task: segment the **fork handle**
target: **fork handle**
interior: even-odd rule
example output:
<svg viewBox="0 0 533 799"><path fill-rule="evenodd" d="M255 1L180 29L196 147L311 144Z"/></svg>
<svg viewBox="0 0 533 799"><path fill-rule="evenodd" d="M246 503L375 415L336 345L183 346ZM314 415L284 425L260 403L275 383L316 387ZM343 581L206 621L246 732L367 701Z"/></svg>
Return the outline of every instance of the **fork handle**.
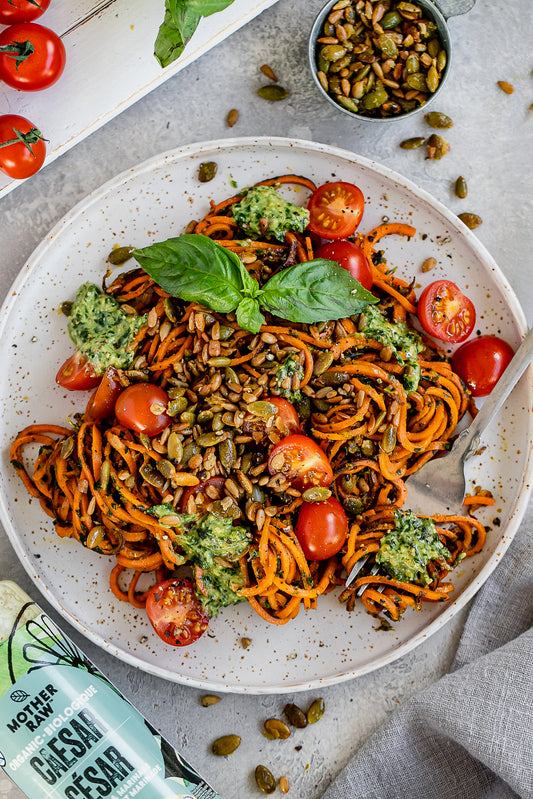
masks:
<svg viewBox="0 0 533 799"><path fill-rule="evenodd" d="M533 327L525 337L508 366L492 391L488 396L472 423L459 436L453 449L462 455L462 461L467 460L478 448L480 441L481 435L498 413L509 394L533 359Z"/></svg>

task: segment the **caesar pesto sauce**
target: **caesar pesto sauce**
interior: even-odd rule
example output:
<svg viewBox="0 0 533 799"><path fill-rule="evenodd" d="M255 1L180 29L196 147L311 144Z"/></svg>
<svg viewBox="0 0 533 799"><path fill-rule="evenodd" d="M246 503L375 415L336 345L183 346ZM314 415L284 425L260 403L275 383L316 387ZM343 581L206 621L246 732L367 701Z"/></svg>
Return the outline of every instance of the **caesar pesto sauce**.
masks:
<svg viewBox="0 0 533 799"><path fill-rule="evenodd" d="M427 565L431 560L447 561L450 557L450 553L440 540L434 523L431 519L418 517L411 511L395 511L395 527L388 533L381 538L380 545L375 560L394 579L404 582L412 582L424 585L431 583L431 578L427 571Z"/></svg>
<svg viewBox="0 0 533 799"><path fill-rule="evenodd" d="M170 504L151 506L149 512L160 519L169 515L180 517L180 527L179 546L189 560L200 567L203 572L202 579L203 587L207 589L208 597L198 591L198 597L211 616L216 615L221 608L241 602L244 598L235 592L244 585L238 561L250 545L252 538L250 531L245 527L234 525L231 518L221 517L208 513L200 517L195 515L177 514Z"/></svg>
<svg viewBox="0 0 533 799"><path fill-rule="evenodd" d="M390 347L397 362L401 365L407 364L402 376L403 385L408 392L416 390L420 379L421 370L417 355L423 351L424 347L421 337L416 331L408 327L405 321L400 321L393 323L388 321L383 313L375 306L369 305L363 312L365 323L361 332L368 338L374 339L385 347Z"/></svg>
<svg viewBox="0 0 533 799"><path fill-rule="evenodd" d="M132 367L134 354L126 349L147 319L147 315L139 316L125 313L118 302L112 296L105 294L96 284L86 283L79 288L68 319L68 333L76 348L90 361L97 375L103 374L108 366L125 369Z"/></svg>
<svg viewBox="0 0 533 799"><path fill-rule="evenodd" d="M259 186L247 190L242 200L233 206L233 216L238 226L251 238L270 237L282 242L287 231L303 232L309 221L309 214L308 210L283 199L279 193L271 186Z"/></svg>

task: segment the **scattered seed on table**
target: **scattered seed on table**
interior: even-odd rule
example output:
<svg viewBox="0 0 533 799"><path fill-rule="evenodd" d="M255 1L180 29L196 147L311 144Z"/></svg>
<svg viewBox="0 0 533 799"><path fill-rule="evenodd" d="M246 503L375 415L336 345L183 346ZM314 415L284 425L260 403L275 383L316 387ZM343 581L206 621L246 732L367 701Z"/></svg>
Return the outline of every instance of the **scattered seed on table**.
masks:
<svg viewBox="0 0 533 799"><path fill-rule="evenodd" d="M239 113L237 109L231 109L228 114L227 119L227 123L229 127L233 127L236 123L237 122L239 117Z"/></svg>
<svg viewBox="0 0 533 799"><path fill-rule="evenodd" d="M264 733L267 738L271 739L287 739L291 734L290 728L282 720L275 718L269 718L264 723Z"/></svg>
<svg viewBox="0 0 533 799"><path fill-rule="evenodd" d="M463 176L459 176L455 183L455 194L458 198L465 199L468 193L468 188L466 180Z"/></svg>
<svg viewBox="0 0 533 799"><path fill-rule="evenodd" d="M213 754L217 756L226 756L232 754L239 746L241 742L241 738L237 735L233 734L229 734L221 737L214 741L211 748Z"/></svg>
<svg viewBox="0 0 533 799"><path fill-rule="evenodd" d="M276 781L271 771L266 767L262 765L258 765L255 770L255 776L256 784L263 793L268 794L274 793L276 789Z"/></svg>
<svg viewBox="0 0 533 799"><path fill-rule="evenodd" d="M430 127L440 129L451 128L454 124L452 119L444 113L440 112L433 111L425 114L425 119L427 123Z"/></svg>
<svg viewBox="0 0 533 799"><path fill-rule="evenodd" d="M470 229L474 229L478 227L483 223L481 217L476 214L472 213L462 213L458 214L458 218Z"/></svg>
<svg viewBox="0 0 533 799"><path fill-rule="evenodd" d="M317 698L311 705L308 710L307 715L307 719L309 724L316 723L323 715L325 711L325 706L323 698Z"/></svg>
<svg viewBox="0 0 533 799"><path fill-rule="evenodd" d="M279 785L281 793L286 794L289 792L290 787L288 778L286 776L282 776L279 780Z"/></svg>
<svg viewBox="0 0 533 799"><path fill-rule="evenodd" d="M421 270L423 272L427 272L432 270L436 266L437 262L435 258L433 257L427 257L429 258L425 259L422 265Z"/></svg>
<svg viewBox="0 0 533 799"><path fill-rule="evenodd" d="M221 701L221 697L219 697L215 695L206 695L201 698L201 703L203 707L209 707Z"/></svg>
<svg viewBox="0 0 533 799"><path fill-rule="evenodd" d="M498 81L497 83L503 92L509 95L513 93L514 91L514 86L508 82L506 81Z"/></svg>
<svg viewBox="0 0 533 799"><path fill-rule="evenodd" d="M260 68L261 72L267 77L274 82L275 82L279 81L276 75L270 66L266 64L263 64Z"/></svg>
<svg viewBox="0 0 533 799"><path fill-rule="evenodd" d="M289 91L281 86L277 85L268 85L259 88L257 92L260 97L266 100L274 102L282 100L289 96Z"/></svg>
<svg viewBox="0 0 533 799"><path fill-rule="evenodd" d="M200 182L208 182L212 180L215 176L217 172L218 166L216 162L202 162L199 167L198 177Z"/></svg>
<svg viewBox="0 0 533 799"><path fill-rule="evenodd" d="M426 143L426 138L419 136L417 137L412 137L407 139L400 142L400 147L407 150L416 149L422 146Z"/></svg>

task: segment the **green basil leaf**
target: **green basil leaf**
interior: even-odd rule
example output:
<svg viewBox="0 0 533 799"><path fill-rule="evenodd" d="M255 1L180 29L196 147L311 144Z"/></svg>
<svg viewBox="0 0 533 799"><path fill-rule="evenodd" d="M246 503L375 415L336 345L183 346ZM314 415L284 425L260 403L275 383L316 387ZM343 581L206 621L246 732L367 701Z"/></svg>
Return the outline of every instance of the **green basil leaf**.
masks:
<svg viewBox="0 0 533 799"><path fill-rule="evenodd" d="M205 236L194 234L185 234L180 236L133 251L132 255L146 272L168 293L185 300L201 303L221 313L228 313L236 309L243 298L244 289L248 293L254 281L236 255Z"/></svg>
<svg viewBox="0 0 533 799"><path fill-rule="evenodd" d="M231 4L234 0L188 0L188 5L191 10L203 16L208 16L219 11L223 10Z"/></svg>
<svg viewBox="0 0 533 799"><path fill-rule="evenodd" d="M337 319L359 313L368 305L378 301L374 295L368 291L344 269L337 262L324 259L316 259L308 262L297 264L274 275L264 286L260 300L263 307L274 315L293 322L310 323L332 319Z"/></svg>
<svg viewBox="0 0 533 799"><path fill-rule="evenodd" d="M201 14L191 9L187 0L165 0L165 13L164 20L159 29L154 46L154 55L162 67L166 67L178 58L183 52L185 46L191 38L195 31L201 18Z"/></svg>
<svg viewBox="0 0 533 799"><path fill-rule="evenodd" d="M265 322L265 318L260 309L259 302L255 299L248 297L241 300L237 308L236 313L237 322L241 328L257 333Z"/></svg>

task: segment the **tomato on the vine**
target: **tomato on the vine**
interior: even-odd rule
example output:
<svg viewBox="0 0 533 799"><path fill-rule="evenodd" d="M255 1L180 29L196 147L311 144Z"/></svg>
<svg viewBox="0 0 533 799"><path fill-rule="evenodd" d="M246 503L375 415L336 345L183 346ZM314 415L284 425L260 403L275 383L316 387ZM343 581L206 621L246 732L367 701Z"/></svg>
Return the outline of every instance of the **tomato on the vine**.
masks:
<svg viewBox="0 0 533 799"><path fill-rule="evenodd" d="M325 453L313 439L300 434L293 434L283 439L273 447L268 460L268 467L271 475L280 474L284 475L295 488L304 489L314 486L328 486L333 480L333 472L332 467Z"/></svg>
<svg viewBox="0 0 533 799"><path fill-rule="evenodd" d="M191 644L207 631L209 622L209 614L200 603L191 580L182 578L166 580L154 586L150 591L147 598L146 609L149 620L158 636L170 646L182 646Z"/></svg>
<svg viewBox="0 0 533 799"><path fill-rule="evenodd" d="M427 286L422 292L418 301L417 314L423 328L430 335L445 342L454 343L465 341L474 329L476 318L475 308L471 300L460 291L456 284L448 280L438 280Z"/></svg>
<svg viewBox="0 0 533 799"><path fill-rule="evenodd" d="M101 382L101 376L96 375L94 368L90 361L78 351L77 351L66 360L57 373L55 380L62 387L68 390L89 390L94 388Z"/></svg>
<svg viewBox="0 0 533 799"><path fill-rule="evenodd" d="M363 249L353 242L346 240L338 240L321 245L315 252L315 257L336 261L339 265L350 273L353 278L357 280L365 289L370 290L373 284L371 267Z"/></svg>
<svg viewBox="0 0 533 799"><path fill-rule="evenodd" d="M294 406L287 400L282 397L275 396L266 398L264 402L275 406L276 412L273 427L284 437L301 431L300 419ZM247 435L252 435L255 439L260 440L265 436L268 428L267 425L268 420L256 414L248 412L243 422L243 432Z"/></svg>
<svg viewBox="0 0 533 799"><path fill-rule="evenodd" d="M308 502L302 503L295 529L295 533L301 546L305 556L309 560L323 560L332 557L338 553L344 545L348 531L348 518L341 503L333 496L324 501L312 503Z"/></svg>
<svg viewBox="0 0 533 799"><path fill-rule="evenodd" d="M324 184L315 190L308 201L308 209L310 213L308 228L314 235L329 239L343 239L353 234L361 221L364 209L364 195L358 187L350 183L338 181Z"/></svg>
<svg viewBox="0 0 533 799"><path fill-rule="evenodd" d="M85 418L89 421L99 421L112 415L114 411L116 401L123 389L118 376L118 372L115 367L109 366L103 375L98 386L91 396L88 402L85 413Z"/></svg>
<svg viewBox="0 0 533 799"><path fill-rule="evenodd" d="M66 55L65 48L59 36L53 31L39 24L29 22L12 25L0 32L0 80L13 88L23 91L40 91L54 84L62 74L66 63Z"/></svg>
<svg viewBox="0 0 533 799"><path fill-rule="evenodd" d="M28 119L18 115L9 114L0 116L0 170L12 178L17 179L27 178L36 173L43 165L46 155L46 145L41 133Z"/></svg>
<svg viewBox="0 0 533 799"><path fill-rule="evenodd" d="M5 25L11 25L21 23L30 22L40 17L48 8L51 0L0 0L0 24Z"/></svg>
<svg viewBox="0 0 533 799"><path fill-rule="evenodd" d="M453 370L457 373L468 387L472 395L477 397L486 396L491 392L513 357L514 352L510 345L498 337L490 335L483 335L464 344L453 353L451 361Z"/></svg>
<svg viewBox="0 0 533 799"><path fill-rule="evenodd" d="M115 414L119 423L129 429L151 436L159 435L173 420L166 412L169 400L168 395L164 389L159 386L148 383L135 383L124 389L117 398L115 405Z"/></svg>

